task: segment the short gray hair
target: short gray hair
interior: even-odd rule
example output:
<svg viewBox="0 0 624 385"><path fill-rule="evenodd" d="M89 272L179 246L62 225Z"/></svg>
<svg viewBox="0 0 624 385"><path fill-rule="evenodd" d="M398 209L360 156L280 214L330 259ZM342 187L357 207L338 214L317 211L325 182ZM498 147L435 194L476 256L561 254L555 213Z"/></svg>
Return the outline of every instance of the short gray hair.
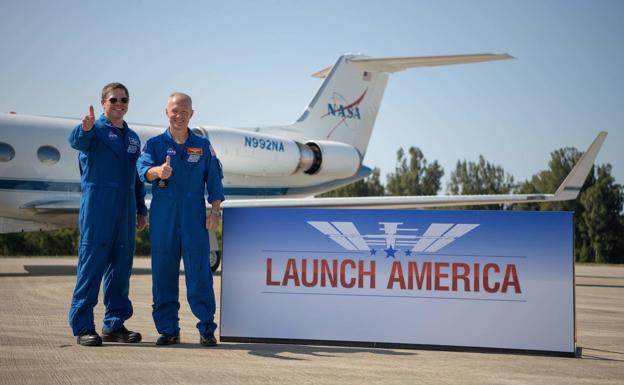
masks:
<svg viewBox="0 0 624 385"><path fill-rule="evenodd" d="M182 99L190 105L192 105L192 98L188 95L184 93L180 92L174 92L169 96L169 100L176 98Z"/></svg>

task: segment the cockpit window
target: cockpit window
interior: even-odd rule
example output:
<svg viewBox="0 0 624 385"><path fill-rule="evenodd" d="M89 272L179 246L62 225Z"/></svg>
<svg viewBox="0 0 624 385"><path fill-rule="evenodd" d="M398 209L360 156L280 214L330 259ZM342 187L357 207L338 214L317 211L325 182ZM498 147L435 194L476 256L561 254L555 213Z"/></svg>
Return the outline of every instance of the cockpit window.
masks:
<svg viewBox="0 0 624 385"><path fill-rule="evenodd" d="M12 146L7 143L1 142L0 143L0 162L7 162L11 161L14 157L15 155L15 151Z"/></svg>
<svg viewBox="0 0 624 385"><path fill-rule="evenodd" d="M46 145L40 147L37 151L37 155L39 160L43 163L47 165L52 165L56 163L60 160L60 155L59 151L55 148L51 146Z"/></svg>

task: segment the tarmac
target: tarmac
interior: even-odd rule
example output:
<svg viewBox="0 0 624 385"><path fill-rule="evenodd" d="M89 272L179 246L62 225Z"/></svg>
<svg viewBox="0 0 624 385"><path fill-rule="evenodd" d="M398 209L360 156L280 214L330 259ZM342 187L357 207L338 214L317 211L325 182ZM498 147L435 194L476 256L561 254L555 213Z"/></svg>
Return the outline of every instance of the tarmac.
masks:
<svg viewBox="0 0 624 385"><path fill-rule="evenodd" d="M125 325L130 329L143 333L143 342L136 344L109 343L101 347L79 347L66 324L71 295L75 282L76 258L2 258L0 262L0 384L326 384L624 384L624 266L576 265L576 292L577 344L583 348L581 358L473 352L240 343L221 343L215 348L204 348L199 345L195 326L196 320L187 305L183 274L180 278L180 317L182 344L171 347L158 347L153 344L158 335L151 319L151 290L150 259L137 257L131 283L131 297L134 307L134 315ZM218 271L215 277L215 292L219 302L220 275ZM100 302L95 310L95 318L101 322L103 307Z"/></svg>

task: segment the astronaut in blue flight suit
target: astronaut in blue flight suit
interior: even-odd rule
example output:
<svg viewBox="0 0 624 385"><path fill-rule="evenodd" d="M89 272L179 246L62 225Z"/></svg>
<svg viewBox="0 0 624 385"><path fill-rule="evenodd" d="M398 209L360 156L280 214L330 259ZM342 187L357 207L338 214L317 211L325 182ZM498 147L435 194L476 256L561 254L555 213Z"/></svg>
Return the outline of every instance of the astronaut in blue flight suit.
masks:
<svg viewBox="0 0 624 385"><path fill-rule="evenodd" d="M169 97L166 112L170 125L163 134L149 139L137 163L137 169L141 179L152 183L152 199L150 209L150 229L152 256L153 300L153 317L159 336L156 345L172 345L180 342L179 317L179 278L180 258L183 257L188 301L193 313L200 321L196 324L200 334L200 344L204 346L215 346L217 342L214 334L217 324L213 321L216 308L213 286L213 279L209 259L210 246L207 230L215 231L220 219L220 205L224 198L222 182L223 174L219 161L208 139L196 135L187 127L193 113L191 97L182 93L174 93ZM211 208L207 217L205 198L206 190Z"/></svg>
<svg viewBox="0 0 624 385"><path fill-rule="evenodd" d="M128 109L129 97L127 88L120 83L110 83L103 88L101 102L104 112L96 121L92 105L80 124L73 129L68 137L71 147L80 151L79 160L82 193L79 218L80 236L76 285L73 293L69 315L69 323L79 345L98 346L103 342L138 342L142 339L140 333L127 330L123 323L132 316L133 310L129 297L129 284L135 245L135 229L144 230L147 220L147 209L144 202L145 189L136 172L136 161L140 152L140 141L136 133L129 128L123 118ZM93 308L97 304L99 288L103 278L103 301L106 307L101 338L95 330Z"/></svg>

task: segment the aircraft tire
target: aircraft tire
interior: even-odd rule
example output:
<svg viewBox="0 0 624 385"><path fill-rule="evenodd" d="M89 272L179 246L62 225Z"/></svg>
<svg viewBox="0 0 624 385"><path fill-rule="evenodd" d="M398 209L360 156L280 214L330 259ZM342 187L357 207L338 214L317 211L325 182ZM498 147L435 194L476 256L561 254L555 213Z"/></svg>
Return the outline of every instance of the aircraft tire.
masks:
<svg viewBox="0 0 624 385"><path fill-rule="evenodd" d="M211 269L213 273L216 272L220 265L221 261L221 251L217 250L212 250L214 251L210 251L210 263Z"/></svg>

